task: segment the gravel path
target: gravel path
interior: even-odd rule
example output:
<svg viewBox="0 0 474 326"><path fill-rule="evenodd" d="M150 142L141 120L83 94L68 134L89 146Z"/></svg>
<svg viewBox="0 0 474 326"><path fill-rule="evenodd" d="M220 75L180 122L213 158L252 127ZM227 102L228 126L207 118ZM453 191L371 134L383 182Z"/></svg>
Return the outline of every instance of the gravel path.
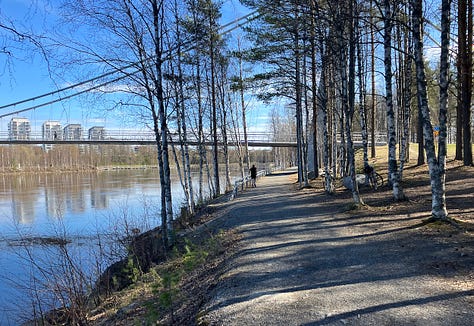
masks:
<svg viewBox="0 0 474 326"><path fill-rule="evenodd" d="M432 243L429 237L417 236L413 227L422 218L415 214L402 217L388 214L369 219L344 213L344 203L337 204L325 195L314 191L294 190L288 174L280 173L260 179L255 188L242 193L226 208L226 212L219 222L221 228L237 228L242 235L241 244L227 265L202 312L199 321L204 325L442 325L474 325L474 288L471 282L452 283L453 276L464 266L458 264L442 275L436 272L437 265L448 264L450 255L461 255L467 266L472 266L472 243L459 244L456 250L442 243Z"/></svg>

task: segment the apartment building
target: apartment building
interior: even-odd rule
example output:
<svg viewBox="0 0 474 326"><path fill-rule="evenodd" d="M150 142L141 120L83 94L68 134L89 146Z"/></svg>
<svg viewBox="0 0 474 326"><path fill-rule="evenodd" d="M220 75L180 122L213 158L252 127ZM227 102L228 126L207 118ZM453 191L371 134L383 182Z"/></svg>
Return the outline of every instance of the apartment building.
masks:
<svg viewBox="0 0 474 326"><path fill-rule="evenodd" d="M42 126L42 136L44 140L62 140L63 134L62 128L60 122L58 121L45 121Z"/></svg>
<svg viewBox="0 0 474 326"><path fill-rule="evenodd" d="M9 123L8 126L9 140L30 140L31 130L31 125L29 120L25 118L12 118Z"/></svg>
<svg viewBox="0 0 474 326"><path fill-rule="evenodd" d="M93 126L95 127L91 127L88 131L88 139L91 140L104 140L106 137L105 128L103 127L97 126Z"/></svg>
<svg viewBox="0 0 474 326"><path fill-rule="evenodd" d="M63 139L66 140L82 140L83 138L83 130L81 125L79 124L69 124L63 128Z"/></svg>

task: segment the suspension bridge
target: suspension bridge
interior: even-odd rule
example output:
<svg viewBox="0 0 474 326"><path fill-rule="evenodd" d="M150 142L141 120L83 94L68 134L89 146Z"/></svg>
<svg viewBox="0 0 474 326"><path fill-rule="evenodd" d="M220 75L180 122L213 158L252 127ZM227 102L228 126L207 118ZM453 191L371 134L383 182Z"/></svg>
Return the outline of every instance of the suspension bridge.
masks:
<svg viewBox="0 0 474 326"><path fill-rule="evenodd" d="M68 138L49 136L45 136L38 132L33 132L13 140L9 132L0 131L0 145L66 145L70 144L87 145L155 145L157 140L154 132L141 130L116 130L108 130L99 136L95 135L84 137ZM296 140L296 135L287 135L287 137L280 137L291 140L280 140L276 141L273 133L252 132L248 134L248 147L281 148L296 148L297 144ZM200 143L194 133L186 136L186 144L190 146L199 146ZM383 146L387 144L387 138L385 134L381 133L376 133L376 146ZM355 147L362 147L363 143L361 133L353 133L353 142ZM169 133L169 144L177 145L181 144L178 133ZM245 142L242 140L236 141L231 139L227 141L227 145L233 147L244 146ZM211 146L215 143L208 138L201 143L205 146ZM218 140L218 146L223 146L224 144L222 140Z"/></svg>
<svg viewBox="0 0 474 326"><path fill-rule="evenodd" d="M108 130L99 136L95 135L86 137L73 137L71 138L51 135L45 136L38 132L34 132L18 137L12 138L8 132L0 132L0 145L70 145L74 144L85 145L155 145L157 140L153 131L133 130ZM297 147L296 141L275 141L272 133L254 133L248 133L248 147L269 147L273 148L282 147ZM186 143L190 146L198 146L200 143L195 135L187 135ZM180 143L178 134L174 133L169 133L169 143L179 145ZM233 147L240 145L245 145L245 141L228 140L227 145ZM205 146L210 146L214 145L214 141L206 139L201 143ZM218 146L224 146L223 140L218 140ZM295 135L290 135L288 139L295 139Z"/></svg>

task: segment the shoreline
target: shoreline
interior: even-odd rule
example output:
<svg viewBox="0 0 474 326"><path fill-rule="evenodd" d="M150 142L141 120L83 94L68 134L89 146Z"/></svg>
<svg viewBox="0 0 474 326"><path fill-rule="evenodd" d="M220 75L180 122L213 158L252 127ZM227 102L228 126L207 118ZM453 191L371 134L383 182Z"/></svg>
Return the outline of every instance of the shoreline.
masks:
<svg viewBox="0 0 474 326"><path fill-rule="evenodd" d="M6 175L36 174L39 173L63 173L86 172L99 172L106 171L129 170L145 170L149 169L154 170L159 168L153 165L114 165L112 166L86 167L57 168L47 168L31 169L33 168L22 170L24 169L6 169L0 170L0 173Z"/></svg>

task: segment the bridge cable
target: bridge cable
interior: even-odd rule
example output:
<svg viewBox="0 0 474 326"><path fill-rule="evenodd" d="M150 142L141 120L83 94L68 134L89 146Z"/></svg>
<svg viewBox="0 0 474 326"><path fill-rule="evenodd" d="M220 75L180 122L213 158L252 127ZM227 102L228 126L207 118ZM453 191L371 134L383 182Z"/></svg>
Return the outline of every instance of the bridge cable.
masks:
<svg viewBox="0 0 474 326"><path fill-rule="evenodd" d="M27 99L1 106L0 105L0 110L3 109L29 102L49 96L82 86L120 72L124 73L124 70L131 68L138 65L141 61L138 61L125 66L116 68L108 72L90 79L53 91ZM131 76L139 72L140 68L130 73L125 73L125 75L99 85L93 86L82 91L54 100L16 111L1 115L0 118L36 109L48 105L63 101L82 94L99 88ZM247 19L247 21L243 24L238 24L220 33L219 36L225 35L251 21L256 19L261 16L260 14L253 17L252 16L259 11L256 10L231 22L219 27L220 30L242 20ZM184 50L185 51L189 51L197 46L193 46ZM154 56L145 59L144 61L148 61L154 59ZM165 60L169 59L172 55L170 54ZM171 52L171 50L167 52Z"/></svg>

